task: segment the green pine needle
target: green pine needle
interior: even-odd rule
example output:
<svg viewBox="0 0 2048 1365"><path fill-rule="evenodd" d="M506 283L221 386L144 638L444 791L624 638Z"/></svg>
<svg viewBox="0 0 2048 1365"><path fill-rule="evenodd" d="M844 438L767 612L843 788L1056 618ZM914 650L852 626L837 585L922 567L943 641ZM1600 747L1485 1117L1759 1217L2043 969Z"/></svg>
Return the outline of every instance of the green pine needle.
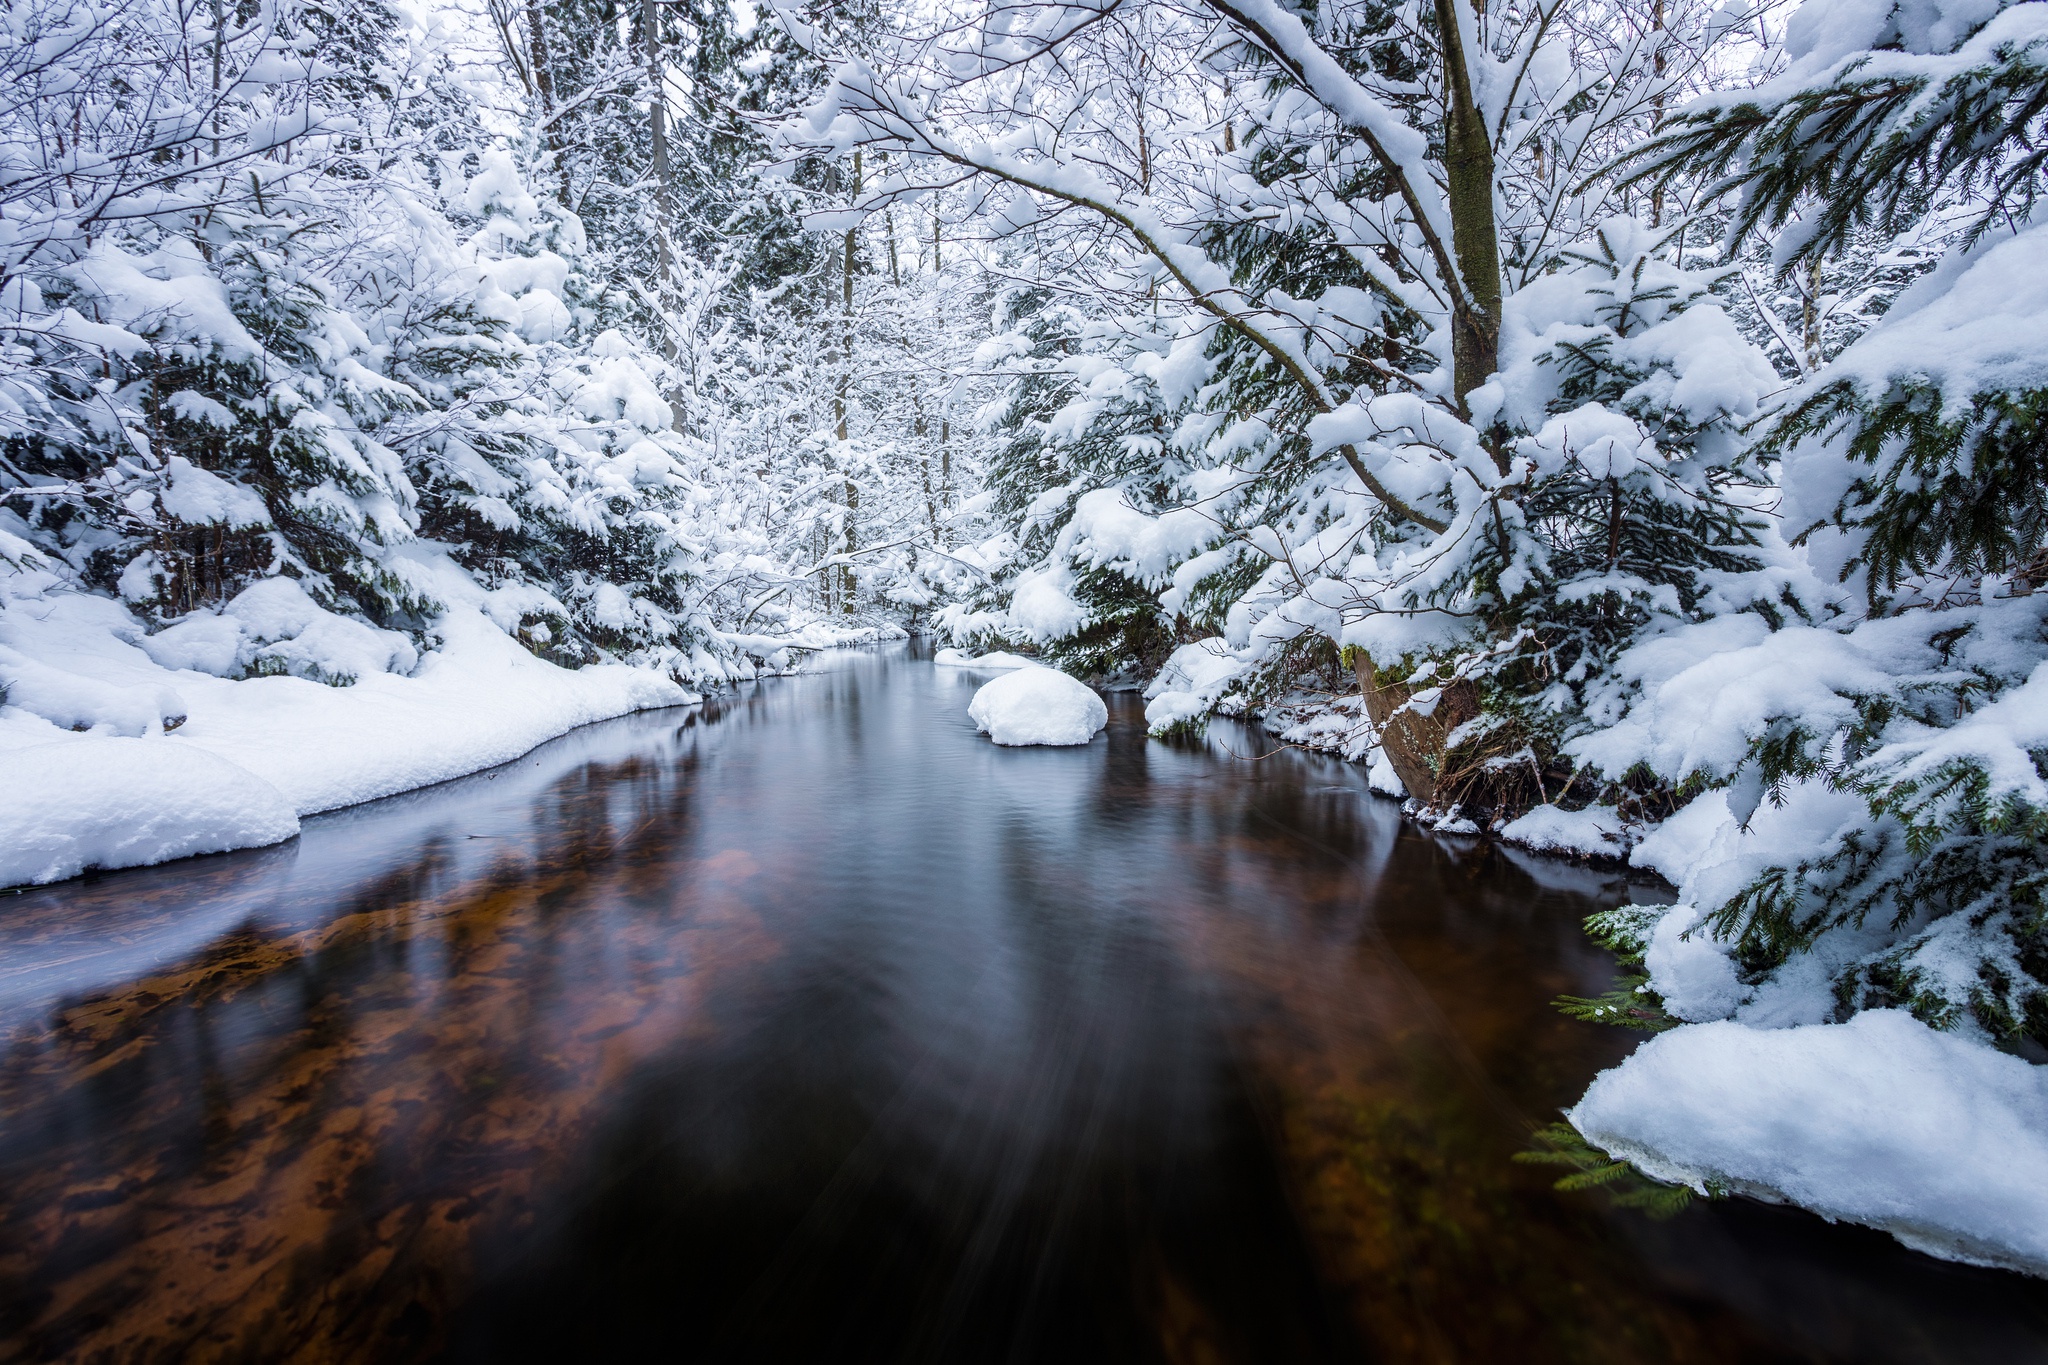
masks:
<svg viewBox="0 0 2048 1365"><path fill-rule="evenodd" d="M1637 1210L1660 1222L1688 1209L1697 1193L1687 1186L1657 1180L1627 1161L1618 1160L1596 1147L1568 1123L1554 1122L1533 1133L1529 1149L1513 1154L1516 1162L1570 1167L1572 1172L1555 1181L1554 1188L1568 1193L1602 1188L1614 1206ZM1706 1197L1721 1198L1726 1192L1709 1183Z"/></svg>

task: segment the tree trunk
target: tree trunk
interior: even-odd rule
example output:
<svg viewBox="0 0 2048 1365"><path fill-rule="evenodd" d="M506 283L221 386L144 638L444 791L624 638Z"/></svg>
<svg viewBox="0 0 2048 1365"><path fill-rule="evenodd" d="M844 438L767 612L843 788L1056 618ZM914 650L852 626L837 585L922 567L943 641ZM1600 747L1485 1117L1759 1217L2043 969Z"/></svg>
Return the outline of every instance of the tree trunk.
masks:
<svg viewBox="0 0 2048 1365"><path fill-rule="evenodd" d="M1404 708L1417 691L1405 683L1379 684L1374 662L1363 649L1353 649L1354 667L1364 698L1366 711L1381 747L1408 794L1426 806L1436 805L1448 735L1479 712L1477 689L1469 682L1461 681L1445 686L1428 714Z"/></svg>
<svg viewBox="0 0 2048 1365"><path fill-rule="evenodd" d="M846 514L844 541L844 551L850 557L856 549L855 520L859 505L858 487L850 476L844 483ZM841 566L842 612L851 616L857 609L857 579L853 564L849 561Z"/></svg>
<svg viewBox="0 0 2048 1365"><path fill-rule="evenodd" d="M853 365L854 333L854 284L857 248L856 229L849 228L844 234L842 286L842 366L835 395L836 437L841 446L842 470L846 454L844 447L849 438L850 378ZM843 530L843 553L850 557L857 548L855 518L858 505L858 488L848 471L843 484L846 513ZM855 613L857 584L852 564L848 562L840 567L841 609L846 614ZM861 153L856 150L853 160L853 196L859 196L862 180Z"/></svg>
<svg viewBox="0 0 2048 1365"><path fill-rule="evenodd" d="M661 38L659 0L643 0L641 25L648 94L651 171L654 184L654 221L658 262L657 296L663 314L661 330L665 358L675 361L678 351L674 330L666 316L674 297L674 261L670 234L672 222L672 177L666 124L665 79Z"/></svg>
<svg viewBox="0 0 2048 1365"><path fill-rule="evenodd" d="M547 41L545 19L541 0L527 0L525 8L529 34L530 56L534 86L546 124L544 139L558 177L558 200L565 207L570 206L572 197L569 173L560 142L560 127L552 120L557 108Z"/></svg>
<svg viewBox="0 0 2048 1365"><path fill-rule="evenodd" d="M1469 417L1467 395L1490 379L1496 367L1502 311L1501 269L1494 206L1495 161L1491 136L1474 97L1457 0L1435 0L1444 64L1444 97L1446 109L1445 160L1453 252L1463 286L1455 291L1452 317L1454 385L1459 415ZM1504 445L1491 451L1505 472L1507 455Z"/></svg>
<svg viewBox="0 0 2048 1365"><path fill-rule="evenodd" d="M1653 0L1652 13L1653 43L1652 76L1660 85L1659 92L1652 99L1652 132L1661 132L1664 124L1666 99L1660 87L1667 69L1665 49L1666 21L1664 0ZM1664 210L1665 185L1659 180L1653 187L1651 199L1651 227L1661 227Z"/></svg>

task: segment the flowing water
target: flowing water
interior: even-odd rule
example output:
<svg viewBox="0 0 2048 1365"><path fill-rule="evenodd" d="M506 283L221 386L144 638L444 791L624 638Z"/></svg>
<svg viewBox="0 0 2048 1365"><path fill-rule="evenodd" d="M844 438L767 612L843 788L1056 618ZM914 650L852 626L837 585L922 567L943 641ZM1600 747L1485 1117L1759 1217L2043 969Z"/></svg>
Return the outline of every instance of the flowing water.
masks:
<svg viewBox="0 0 2048 1365"><path fill-rule="evenodd" d="M1402 1362L2048 1361L2048 1284L1922 1258L1878 1234L1743 1200L1698 1206L1664 1223L1550 1186L1557 1171L1509 1159L1636 1039L1557 1016L1551 997L1604 989L1612 966L1579 932L1582 915L1632 896L1622 878L1407 829L1354 769L1219 723L1203 744L1149 742L1135 698L1113 698L1109 732L1080 750L996 750L964 718L976 680L901 651L827 656L810 676L753 685L709 712L653 712L582 730L495 772L311 821L294 843L0 897L0 1360Z"/></svg>

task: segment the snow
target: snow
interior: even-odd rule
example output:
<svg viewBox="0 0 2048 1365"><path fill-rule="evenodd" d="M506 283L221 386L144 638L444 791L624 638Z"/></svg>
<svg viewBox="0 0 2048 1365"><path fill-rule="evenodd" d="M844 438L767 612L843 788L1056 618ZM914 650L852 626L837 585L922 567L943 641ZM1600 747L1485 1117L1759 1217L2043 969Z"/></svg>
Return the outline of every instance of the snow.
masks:
<svg viewBox="0 0 2048 1365"><path fill-rule="evenodd" d="M943 648L936 652L933 662L936 666L991 671L1000 671L1042 666L1039 661L1012 653L996 651L977 656L955 648Z"/></svg>
<svg viewBox="0 0 2048 1365"><path fill-rule="evenodd" d="M269 521L269 513L261 499L247 489L191 464L185 457L171 456L166 462L166 484L158 496L166 512L184 522L195 525L216 523L232 527L265 526ZM232 429L233 419L223 406L195 394L181 393L174 397L172 406L187 415L202 415L211 423Z"/></svg>
<svg viewBox="0 0 2048 1365"><path fill-rule="evenodd" d="M534 657L473 607L454 608L437 623L439 643L409 675L369 667L378 659L396 663L385 633L323 611L287 580L267 580L242 593L221 616L204 612L152 637L118 603L86 594L54 590L0 614L0 677L8 689L0 717L0 885L57 880L88 869L136 866L188 855L275 843L296 834L298 817L425 786L503 763L576 726L637 710L699 700L662 674L618 664L566 670ZM363 670L351 686L336 686L297 676L220 677L231 649L273 633L298 650L279 657L316 660L328 671Z"/></svg>
<svg viewBox="0 0 2048 1365"><path fill-rule="evenodd" d="M584 724L648 707L695 703L697 697L659 674L619 665L595 665L571 672L534 657L483 618L458 611L439 623L443 646L429 655L415 676L375 675L339 691L292 678L259 678L220 686L247 690L219 708L200 709L175 739L204 747L275 783L304 815L410 790L510 761L548 739Z"/></svg>
<svg viewBox="0 0 2048 1365"><path fill-rule="evenodd" d="M981 687L968 705L968 715L996 744L1007 746L1070 746L1087 744L1107 723L1107 706L1092 689L1065 674L1049 668L1031 667L1006 673Z"/></svg>
<svg viewBox="0 0 2048 1365"><path fill-rule="evenodd" d="M200 611L136 643L155 663L168 670L201 672L221 677L233 677L242 665L245 637L242 622L234 616Z"/></svg>
<svg viewBox="0 0 2048 1365"><path fill-rule="evenodd" d="M1903 5L1894 0L1806 0L1786 23L1785 42L1789 55L1809 69L1824 69L1843 59L1886 46L1921 54L1948 51L1994 16L2007 0L1911 0Z"/></svg>
<svg viewBox="0 0 2048 1365"><path fill-rule="evenodd" d="M1509 411L1551 414L1526 450L1555 459L1568 448L1586 458L1597 444L1608 442L1625 458L1612 469L1618 478L1637 460L1654 468L1662 462L1633 418L1596 402L1555 414L1561 376L1550 358L1559 345L1582 344L1597 334L1605 338L1615 363L1647 375L1665 371L1670 388L1657 396L1702 424L1724 413L1747 418L1780 383L1764 355L1745 340L1728 314L1709 297L1699 297L1700 279L1664 258L1664 232L1629 218L1606 218L1596 229L1601 252L1629 265L1636 292L1637 324L1625 337L1601 328L1611 306L1613 283L1603 266L1588 264L1539 277L1511 294L1504 305L1499 386Z"/></svg>
<svg viewBox="0 0 2048 1365"><path fill-rule="evenodd" d="M1120 487L1094 490L1079 497L1054 549L1057 555L1097 566L1114 565L1136 578L1149 579L1171 574L1177 566L1207 547L1217 536L1215 517L1204 507L1177 508L1152 516L1130 505Z"/></svg>
<svg viewBox="0 0 2048 1365"><path fill-rule="evenodd" d="M77 875L87 869L129 867L192 855L272 844L295 836L299 829L298 812L276 787L246 769L191 744L174 740L91 735L0 752L7 781L0 783L0 886L52 882Z"/></svg>
<svg viewBox="0 0 2048 1365"><path fill-rule="evenodd" d="M1372 790L1383 795L1406 800L1409 794L1384 750L1376 745L1368 772L1368 783Z"/></svg>
<svg viewBox="0 0 2048 1365"><path fill-rule="evenodd" d="M1146 723L1151 732L1160 733L1179 723L1205 716L1256 660L1248 657L1246 652L1234 650L1223 640L1214 637L1178 647L1147 689Z"/></svg>
<svg viewBox="0 0 2048 1365"><path fill-rule="evenodd" d="M1961 417L1979 392L2038 389L2048 377L2048 225L2030 227L2015 234L1992 234L1969 251L1954 257L1901 294L1881 321L1810 382L1815 389L1845 379L1874 399L1903 378L1931 384L1942 392L1946 419Z"/></svg>
<svg viewBox="0 0 2048 1365"><path fill-rule="evenodd" d="M1575 758L1608 773L1624 773L1640 761L1673 780L1699 774L1728 778L1776 718L1797 716L1816 728L1847 725L1855 719L1853 696L1883 694L1892 686L1884 661L1837 632L1796 626L1773 632L1761 618L1748 613L1727 616L1653 638L1626 652L1615 672L1642 693L1623 721L1570 742L1566 750Z"/></svg>
<svg viewBox="0 0 2048 1365"><path fill-rule="evenodd" d="M1724 827L1733 823L1725 791L1716 789L1702 794L1646 835L1629 854L1629 861L1632 866L1657 872L1676 885L1683 881L1689 869L1702 860L1710 843Z"/></svg>
<svg viewBox="0 0 2048 1365"><path fill-rule="evenodd" d="M1566 811L1552 804L1539 805L1499 830L1502 839L1536 851L1579 856L1617 858L1628 852L1628 833L1618 813L1612 807L1592 806L1579 811Z"/></svg>
<svg viewBox="0 0 2048 1365"><path fill-rule="evenodd" d="M1762 1031L1726 1021L1690 1025L1660 1035L1596 1080L1570 1118L1589 1140L1658 1177L1704 1189L1709 1180L1760 1198L1794 1201L1825 1216L1885 1229L1908 1245L1938 1256L2048 1275L2048 1070L1922 1024L1900 1010L1870 1010L1841 1023Z"/></svg>
<svg viewBox="0 0 2048 1365"><path fill-rule="evenodd" d="M2041 19L2039 6L1998 0L1806 0L1786 23L1786 52L1793 60L1782 74L1760 88L1768 95L1826 80L1845 63L1860 60L1889 74L1890 70L1931 68L1946 74L1939 63L1913 60L1934 55L1988 48L2002 41L2018 46L2038 31ZM2004 23L1992 25L2003 13Z"/></svg>
<svg viewBox="0 0 2048 1365"><path fill-rule="evenodd" d="M294 579L276 577L257 581L225 605L223 615L236 621L244 638L249 662L321 682L354 679L378 673L411 671L418 662L417 653L406 636L394 631L381 630L320 608ZM205 627L204 617L187 618Z"/></svg>
<svg viewBox="0 0 2048 1365"><path fill-rule="evenodd" d="M825 619L813 619L801 622L789 622L784 630L771 634L718 631L714 633L719 641L736 649L749 651L783 649L816 651L907 638L907 633L899 626L847 624Z"/></svg>
<svg viewBox="0 0 2048 1365"><path fill-rule="evenodd" d="M1680 905L1663 914L1654 927L1643 959L1651 988L1662 997L1667 1012L1684 1021L1723 1020L1744 1003L1747 995L1730 957L1702 923L1703 917L1694 906Z"/></svg>
<svg viewBox="0 0 2048 1365"><path fill-rule="evenodd" d="M1064 568L1046 571L1032 571L1020 576L1014 590L1007 620L1012 627L1037 642L1055 639L1072 634L1088 622L1091 613L1071 595L1075 585L1072 573Z"/></svg>
<svg viewBox="0 0 2048 1365"><path fill-rule="evenodd" d="M32 713L58 729L83 732L97 730L107 735L140 736L175 728L186 719L188 708L181 694L169 687L146 682L122 685L52 666L0 643L0 685L11 708Z"/></svg>

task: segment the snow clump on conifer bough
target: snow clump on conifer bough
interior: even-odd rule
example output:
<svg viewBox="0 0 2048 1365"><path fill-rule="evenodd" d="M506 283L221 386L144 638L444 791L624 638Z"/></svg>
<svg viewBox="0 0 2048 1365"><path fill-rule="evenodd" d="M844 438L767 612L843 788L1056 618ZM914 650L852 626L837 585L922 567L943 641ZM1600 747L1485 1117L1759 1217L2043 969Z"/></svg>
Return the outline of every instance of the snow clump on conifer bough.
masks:
<svg viewBox="0 0 2048 1365"><path fill-rule="evenodd" d="M218 614L200 612L153 636L117 601L51 587L30 601L14 600L0 619L0 886L51 882L81 873L279 842L296 834L300 817L425 786L504 763L579 725L650 707L692 703L699 698L660 673L621 665L593 665L572 672L535 657L474 608L454 607L435 626L437 647L421 658L405 637L327 612L288 579L253 584ZM274 658L271 676L218 677L250 659Z"/></svg>
<svg viewBox="0 0 2048 1365"><path fill-rule="evenodd" d="M1887 1230L1911 1247L1948 1258L2048 1275L2048 1071L1888 1009L1866 1011L1843 1023L1761 1031L1728 1021L1691 1025L1660 1035L1596 1080L1570 1119L1589 1140L1657 1177L1705 1191L1711 1184L1772 1201L1790 1200L1821 1214Z"/></svg>
<svg viewBox="0 0 2048 1365"><path fill-rule="evenodd" d="M1086 744L1107 725L1107 708L1101 698L1089 687L1063 673L1040 665L1014 670L982 686L971 701L967 712L978 728L1001 746L1070 746Z"/></svg>
<svg viewBox="0 0 2048 1365"><path fill-rule="evenodd" d="M1214 638L1179 646L1146 690L1148 702L1145 712L1148 730L1161 735L1175 726L1205 718L1258 660L1249 650L1234 650L1224 641Z"/></svg>
<svg viewBox="0 0 2048 1365"><path fill-rule="evenodd" d="M1038 661L1014 653L994 651L977 656L956 648L944 648L936 652L933 662L936 666L991 671L1003 671L1038 666Z"/></svg>

